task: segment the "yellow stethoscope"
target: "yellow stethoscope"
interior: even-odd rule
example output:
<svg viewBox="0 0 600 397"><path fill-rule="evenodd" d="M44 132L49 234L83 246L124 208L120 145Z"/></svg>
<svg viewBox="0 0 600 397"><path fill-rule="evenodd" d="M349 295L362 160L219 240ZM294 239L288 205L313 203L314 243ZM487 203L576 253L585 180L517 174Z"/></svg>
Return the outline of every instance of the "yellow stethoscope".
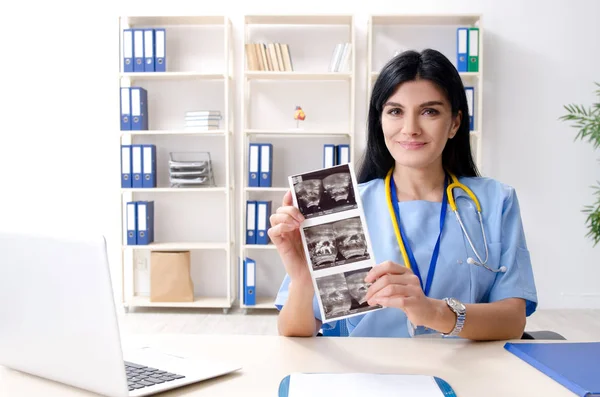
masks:
<svg viewBox="0 0 600 397"><path fill-rule="evenodd" d="M506 272L506 267L502 266L498 269L490 268L487 264L489 256L487 240L486 234L483 225L481 205L473 192L465 185L459 182L456 176L448 171L451 178L451 183L447 186L445 191L450 208L454 213L461 228L472 250L477 258L477 260L471 257L467 257L467 263L482 267L494 273L502 272ZM464 225L458 210L454 197L453 190L456 188L461 189L469 196L476 206L480 226L485 248L485 259L482 259L474 245ZM404 263L413 271L407 250L399 226L394 207L392 203L392 194L395 196L395 192L392 193L393 182L392 178L393 168L388 171L385 182L386 197L390 214L393 220L394 231L399 245Z"/></svg>

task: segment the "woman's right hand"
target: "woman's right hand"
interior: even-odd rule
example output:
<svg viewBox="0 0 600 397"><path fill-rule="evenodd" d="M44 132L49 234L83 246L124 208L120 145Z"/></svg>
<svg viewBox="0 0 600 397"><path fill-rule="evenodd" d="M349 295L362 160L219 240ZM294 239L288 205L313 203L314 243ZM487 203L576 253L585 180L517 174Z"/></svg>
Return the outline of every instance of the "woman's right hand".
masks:
<svg viewBox="0 0 600 397"><path fill-rule="evenodd" d="M312 284L310 272L307 266L307 262L299 229L300 223L304 221L304 217L298 209L292 205L292 201L291 190L284 195L282 204L270 218L271 227L268 231L268 235L275 245L285 266L286 271L292 282L304 282Z"/></svg>

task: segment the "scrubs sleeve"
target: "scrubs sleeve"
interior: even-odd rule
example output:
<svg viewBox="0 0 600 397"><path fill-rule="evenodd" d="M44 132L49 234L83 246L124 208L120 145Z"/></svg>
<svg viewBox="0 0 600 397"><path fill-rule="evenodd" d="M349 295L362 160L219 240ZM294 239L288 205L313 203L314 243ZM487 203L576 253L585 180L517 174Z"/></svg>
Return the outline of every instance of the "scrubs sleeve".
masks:
<svg viewBox="0 0 600 397"><path fill-rule="evenodd" d="M281 311L287 300L289 293L290 276L286 274L282 283L279 290L275 300L275 306L277 310ZM313 311L315 318L322 322L320 311L316 294L313 297ZM335 326L335 323L329 323L327 324L322 324L322 330L331 329Z"/></svg>
<svg viewBox="0 0 600 397"><path fill-rule="evenodd" d="M506 266L506 272L497 274L490 292L489 301L493 302L508 298L523 298L526 302L526 316L530 315L536 310L538 301L531 260L523 228L518 199L514 189L510 188L509 193L504 201L501 219L501 247L500 266Z"/></svg>

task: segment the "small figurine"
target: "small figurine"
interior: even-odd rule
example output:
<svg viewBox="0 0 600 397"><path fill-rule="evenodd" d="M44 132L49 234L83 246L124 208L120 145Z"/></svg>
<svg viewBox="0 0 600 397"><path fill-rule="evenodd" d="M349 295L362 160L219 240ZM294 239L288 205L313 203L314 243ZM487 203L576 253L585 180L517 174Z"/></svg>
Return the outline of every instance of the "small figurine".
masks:
<svg viewBox="0 0 600 397"><path fill-rule="evenodd" d="M300 107L302 106L296 106L294 114L294 118L297 122L297 128L299 128L299 122L305 120L306 116L304 110Z"/></svg>

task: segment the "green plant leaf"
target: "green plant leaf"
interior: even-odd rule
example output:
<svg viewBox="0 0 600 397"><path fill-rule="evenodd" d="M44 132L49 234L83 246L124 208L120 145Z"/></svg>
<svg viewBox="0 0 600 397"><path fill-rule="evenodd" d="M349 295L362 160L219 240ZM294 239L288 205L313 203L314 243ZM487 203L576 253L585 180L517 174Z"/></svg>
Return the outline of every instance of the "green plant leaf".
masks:
<svg viewBox="0 0 600 397"><path fill-rule="evenodd" d="M559 120L566 122L571 122L571 126L578 131L574 140L586 140L593 145L594 149L600 148L600 100L588 107L578 104L572 104L562 105L567 113L559 117ZM594 191L593 195L597 197L595 204L584 206L582 211L587 214L586 221L586 225L588 229L586 236L592 239L594 246L600 243L600 180L597 186L593 186ZM600 99L600 82L593 82L598 87L594 92Z"/></svg>

